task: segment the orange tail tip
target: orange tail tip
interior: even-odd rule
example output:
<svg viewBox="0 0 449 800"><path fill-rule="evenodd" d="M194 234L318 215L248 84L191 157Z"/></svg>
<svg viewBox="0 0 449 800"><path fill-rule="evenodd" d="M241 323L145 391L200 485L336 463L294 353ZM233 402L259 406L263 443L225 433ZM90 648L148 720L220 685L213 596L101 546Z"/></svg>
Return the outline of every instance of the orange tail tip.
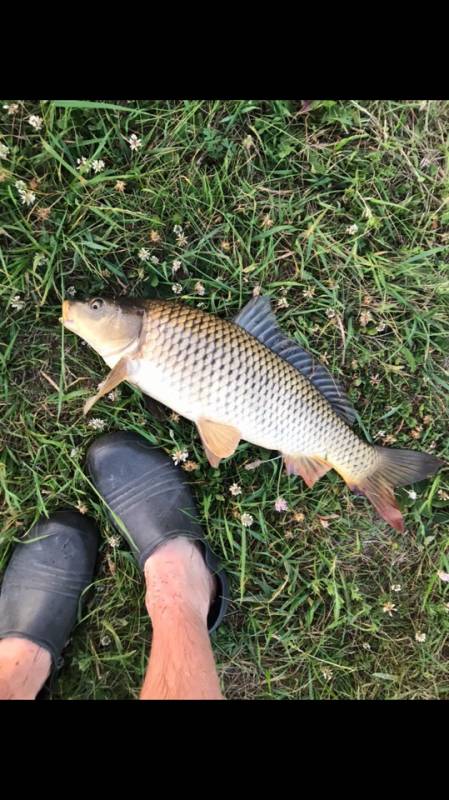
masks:
<svg viewBox="0 0 449 800"><path fill-rule="evenodd" d="M405 529L404 519L398 505L392 488L382 481L379 476L374 475L357 485L349 485L349 487L354 493L366 496L374 506L380 516L385 520L396 530L403 533Z"/></svg>
<svg viewBox="0 0 449 800"><path fill-rule="evenodd" d="M434 456L424 453L420 453L403 449L392 449L376 447L379 458L379 463L377 468L372 474L365 477L360 481L354 480L347 480L349 488L356 493L364 495L369 499L380 515L384 519L396 530L400 532L404 532L404 521L393 492L393 487L407 485L424 479L434 474L445 462Z"/></svg>

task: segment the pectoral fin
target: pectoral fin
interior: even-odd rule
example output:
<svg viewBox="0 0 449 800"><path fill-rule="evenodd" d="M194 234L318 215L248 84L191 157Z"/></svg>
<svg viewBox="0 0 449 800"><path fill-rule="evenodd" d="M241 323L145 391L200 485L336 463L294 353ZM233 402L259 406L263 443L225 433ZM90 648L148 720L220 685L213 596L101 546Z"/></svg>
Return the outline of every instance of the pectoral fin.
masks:
<svg viewBox="0 0 449 800"><path fill-rule="evenodd" d="M237 447L240 440L240 432L233 427L219 423L201 417L196 423L206 455L212 467L218 467L220 460L233 454Z"/></svg>
<svg viewBox="0 0 449 800"><path fill-rule="evenodd" d="M104 380L98 387L97 394L87 400L84 406L83 410L84 416L88 413L96 402L103 396L110 392L124 380L128 377L130 359L125 357L120 359Z"/></svg>

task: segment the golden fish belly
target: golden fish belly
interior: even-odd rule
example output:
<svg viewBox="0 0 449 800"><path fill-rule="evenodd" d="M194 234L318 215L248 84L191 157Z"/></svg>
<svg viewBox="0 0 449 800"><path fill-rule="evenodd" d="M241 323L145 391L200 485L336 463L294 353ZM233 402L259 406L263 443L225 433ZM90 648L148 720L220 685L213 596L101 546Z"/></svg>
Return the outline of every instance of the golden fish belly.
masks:
<svg viewBox="0 0 449 800"><path fill-rule="evenodd" d="M189 420L195 421L202 415L202 406L200 398L194 396L182 389L180 382L165 369L158 366L145 359L134 358L132 364L132 370L129 377L132 382L145 393L172 409L177 413Z"/></svg>
<svg viewBox="0 0 449 800"><path fill-rule="evenodd" d="M186 390L183 383L163 370L144 360L134 361L133 368L132 381L145 393L172 409L185 418L195 422L202 418L207 418L237 428L243 439L268 449L278 449L278 440L275 433L265 426L260 424L250 405L240 408L238 401L230 407L223 399L227 389L217 381L215 385L211 383L209 392L203 394L199 392L194 395ZM212 392L216 395L215 400L209 401Z"/></svg>

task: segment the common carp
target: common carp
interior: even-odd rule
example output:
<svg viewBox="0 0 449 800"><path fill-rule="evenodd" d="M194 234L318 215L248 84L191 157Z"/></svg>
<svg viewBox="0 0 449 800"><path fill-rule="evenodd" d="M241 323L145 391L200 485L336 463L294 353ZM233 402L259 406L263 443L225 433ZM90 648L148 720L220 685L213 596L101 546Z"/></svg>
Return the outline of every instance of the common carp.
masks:
<svg viewBox="0 0 449 800"><path fill-rule="evenodd" d="M405 449L384 448L363 442L352 430L355 412L343 390L326 368L280 330L268 297L253 298L231 322L176 301L107 299L99 297L84 301L64 300L62 324L84 339L104 360L111 369L95 396L86 402L83 413L88 412L97 400L125 380L196 424L207 457L212 467L218 467L220 460L233 454L241 439L282 454L287 472L301 476L309 488L331 468L337 471L352 491L368 498L382 518L398 531L404 531L404 521L395 498L393 488L419 481L435 473L445 463L436 456Z"/></svg>

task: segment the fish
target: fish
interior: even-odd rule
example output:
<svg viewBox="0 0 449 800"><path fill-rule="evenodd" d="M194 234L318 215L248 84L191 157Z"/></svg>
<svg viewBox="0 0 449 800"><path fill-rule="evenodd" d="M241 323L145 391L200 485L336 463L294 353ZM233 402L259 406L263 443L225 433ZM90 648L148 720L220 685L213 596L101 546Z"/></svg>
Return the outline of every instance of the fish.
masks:
<svg viewBox="0 0 449 800"><path fill-rule="evenodd" d="M109 366L110 372L83 408L87 414L97 401L125 380L196 425L207 459L212 467L217 468L222 460L233 455L241 440L281 454L288 474L299 475L310 488L332 468L341 476L351 491L368 499L382 518L398 531L404 532L405 523L394 494L394 488L420 481L433 475L446 462L433 455L406 449L380 447L362 440L352 429L356 413L343 388L324 366L296 342L281 331L267 295L251 299L231 321L175 300L94 297L87 300L63 300L62 325L86 341Z"/></svg>

